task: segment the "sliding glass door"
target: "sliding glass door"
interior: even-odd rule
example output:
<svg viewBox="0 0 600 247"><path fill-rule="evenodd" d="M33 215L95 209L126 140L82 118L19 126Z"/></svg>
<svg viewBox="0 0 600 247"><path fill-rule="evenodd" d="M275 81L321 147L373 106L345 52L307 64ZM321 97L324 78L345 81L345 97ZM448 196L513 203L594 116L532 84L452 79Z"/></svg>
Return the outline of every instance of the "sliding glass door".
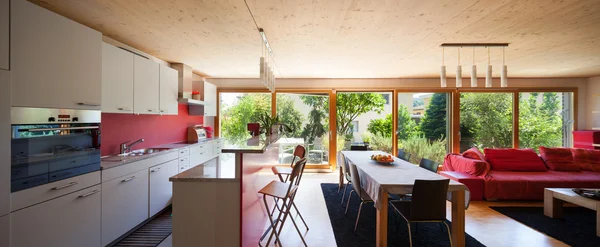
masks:
<svg viewBox="0 0 600 247"><path fill-rule="evenodd" d="M435 93L432 92L428 93L398 93L397 124L397 129L396 133L398 149L410 154L410 162L418 164L422 158L429 159L442 164L445 156L449 150L450 144L448 140L450 128L451 110L449 109L451 94L442 92Z"/></svg>
<svg viewBox="0 0 600 247"><path fill-rule="evenodd" d="M537 151L539 146L552 147L568 147L572 146L572 135L574 119L573 102L573 93L567 92L524 92L519 94L519 148L532 148Z"/></svg>
<svg viewBox="0 0 600 247"><path fill-rule="evenodd" d="M513 93L505 93L487 92L483 93L477 92L466 92L460 94L460 153L472 147L485 148L509 148L513 147Z"/></svg>

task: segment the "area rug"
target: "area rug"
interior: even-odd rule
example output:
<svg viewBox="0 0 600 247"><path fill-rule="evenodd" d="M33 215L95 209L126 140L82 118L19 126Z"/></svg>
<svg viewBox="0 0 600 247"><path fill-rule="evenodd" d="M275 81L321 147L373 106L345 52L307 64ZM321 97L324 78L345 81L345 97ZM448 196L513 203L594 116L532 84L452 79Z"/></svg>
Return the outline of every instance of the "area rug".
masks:
<svg viewBox="0 0 600 247"><path fill-rule="evenodd" d="M545 216L543 212L543 207L496 207L492 206L490 208L503 214L515 220L547 235L572 246L600 246L600 237L596 237L596 212L582 207L564 207L563 217L559 219L555 219Z"/></svg>
<svg viewBox="0 0 600 247"><path fill-rule="evenodd" d="M172 219L171 214L173 209L169 207L168 209L164 211L159 215L154 218L141 227L124 238L113 246L120 247L130 247L134 246L147 247L157 246L172 233Z"/></svg>
<svg viewBox="0 0 600 247"><path fill-rule="evenodd" d="M360 203L360 199L354 194L350 203L347 216L344 214L345 206L340 205L342 197L342 192L338 193L338 184L322 183L321 186L325 200L336 241L338 247L359 247L375 246L376 240L376 210L371 202L363 206L356 233L353 232L354 226ZM414 223L411 225L413 246L450 246L447 229L440 223ZM405 221L399 216L393 214L390 207L390 215L388 229L388 246L409 246L409 242L408 229ZM466 233L466 246L485 246L467 234ZM348 188L345 202L351 189ZM452 223L447 222L449 226Z"/></svg>

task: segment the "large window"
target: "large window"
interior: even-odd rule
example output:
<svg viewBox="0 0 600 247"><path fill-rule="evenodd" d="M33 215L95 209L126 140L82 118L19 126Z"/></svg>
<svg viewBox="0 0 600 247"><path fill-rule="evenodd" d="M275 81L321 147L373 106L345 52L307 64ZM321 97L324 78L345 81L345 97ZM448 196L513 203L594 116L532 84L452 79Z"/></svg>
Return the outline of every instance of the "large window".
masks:
<svg viewBox="0 0 600 247"><path fill-rule="evenodd" d="M433 160L441 164L449 148L448 138L449 134L449 125L448 104L450 96L449 93L398 93L398 111L397 134L398 148L406 152L411 154L410 161L413 163L419 163L421 158Z"/></svg>
<svg viewBox="0 0 600 247"><path fill-rule="evenodd" d="M462 152L474 146L480 148L508 148L513 147L513 93L461 93L460 98L460 151Z"/></svg>
<svg viewBox="0 0 600 247"><path fill-rule="evenodd" d="M337 134L338 132L337 147L338 150L352 150L354 145L357 149L367 148L374 150L379 150L392 153L392 122L393 118L392 111L392 106L390 100L393 94L390 92L344 92L337 94Z"/></svg>
<svg viewBox="0 0 600 247"><path fill-rule="evenodd" d="M552 92L527 92L523 93L519 93L519 148L531 148L538 150L538 146L553 147L568 147L572 145L573 118L572 101L572 93Z"/></svg>
<svg viewBox="0 0 600 247"><path fill-rule="evenodd" d="M277 93L276 97L277 105L276 109L277 115L282 123L290 127L290 131L284 133L284 136L278 140L275 147L278 148L279 164L290 164L294 147L298 145L303 145L306 149L307 163L320 165L325 164L329 164L329 99L328 93L318 94L282 93Z"/></svg>
<svg viewBox="0 0 600 247"><path fill-rule="evenodd" d="M250 123L255 123L259 121L260 116L266 114L270 116L271 114L271 93L220 93L220 136L232 139L244 140L250 137L247 124Z"/></svg>

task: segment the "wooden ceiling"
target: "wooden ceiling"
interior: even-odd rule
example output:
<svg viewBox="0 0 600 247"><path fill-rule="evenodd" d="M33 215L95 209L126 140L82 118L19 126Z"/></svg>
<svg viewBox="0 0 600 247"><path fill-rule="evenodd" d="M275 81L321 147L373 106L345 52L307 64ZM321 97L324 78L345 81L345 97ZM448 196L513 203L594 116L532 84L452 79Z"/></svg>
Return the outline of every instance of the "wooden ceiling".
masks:
<svg viewBox="0 0 600 247"><path fill-rule="evenodd" d="M264 29L275 53L278 70L276 76L282 78L421 78L438 77L442 58L440 43L494 42L511 44L505 51L510 77L587 77L600 75L600 0L438 0L433 1L391 0L248 0L248 4L259 26ZM167 61L189 64L200 75L216 78L258 78L258 62L262 52L260 36L243 0L31 0L37 4L99 31L107 36ZM454 76L457 63L458 48L445 49L445 62L449 76ZM487 49L479 48L475 50L475 62L478 66L480 77L485 75L484 69L487 62ZM463 75L469 75L473 57L473 48L462 48ZM494 74L498 77L502 58L502 48L490 50Z"/></svg>

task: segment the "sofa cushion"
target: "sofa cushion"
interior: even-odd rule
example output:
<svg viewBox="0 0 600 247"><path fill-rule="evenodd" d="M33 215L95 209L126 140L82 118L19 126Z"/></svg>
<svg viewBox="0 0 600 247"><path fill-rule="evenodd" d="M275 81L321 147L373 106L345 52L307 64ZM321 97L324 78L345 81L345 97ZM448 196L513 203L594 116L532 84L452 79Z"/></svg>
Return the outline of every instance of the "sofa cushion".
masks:
<svg viewBox="0 0 600 247"><path fill-rule="evenodd" d="M464 184L469 189L470 197L470 201L478 201L483 200L484 180L479 177L470 175L465 173L452 171L443 171L439 174L446 177Z"/></svg>
<svg viewBox="0 0 600 247"><path fill-rule="evenodd" d="M514 149L510 148L500 149L490 149L486 148L484 151L485 157L491 166L491 170L502 171L547 171L547 169L540 157L531 149Z"/></svg>
<svg viewBox="0 0 600 247"><path fill-rule="evenodd" d="M600 150L582 149L570 149L575 163L578 164L581 170L587 171L591 171L600 172Z"/></svg>
<svg viewBox="0 0 600 247"><path fill-rule="evenodd" d="M575 172L550 171L540 172L522 172L496 171L492 170L484 180L484 199L491 199L520 200L542 200L544 196L544 188L600 188L600 172L593 172L589 171Z"/></svg>
<svg viewBox="0 0 600 247"><path fill-rule="evenodd" d="M477 147L473 147L469 149L462 153L462 156L467 158L479 160L485 161L485 157Z"/></svg>
<svg viewBox="0 0 600 247"><path fill-rule="evenodd" d="M540 145L539 149L541 157L544 162L549 169L555 171L581 171L580 167L574 162L573 156L570 148L549 148L541 146Z"/></svg>
<svg viewBox="0 0 600 247"><path fill-rule="evenodd" d="M448 154L445 159L444 166L444 171L455 171L464 173L475 176L486 176L490 169L490 165L485 161L480 160L476 159L472 159L466 158L461 155L457 154Z"/></svg>

